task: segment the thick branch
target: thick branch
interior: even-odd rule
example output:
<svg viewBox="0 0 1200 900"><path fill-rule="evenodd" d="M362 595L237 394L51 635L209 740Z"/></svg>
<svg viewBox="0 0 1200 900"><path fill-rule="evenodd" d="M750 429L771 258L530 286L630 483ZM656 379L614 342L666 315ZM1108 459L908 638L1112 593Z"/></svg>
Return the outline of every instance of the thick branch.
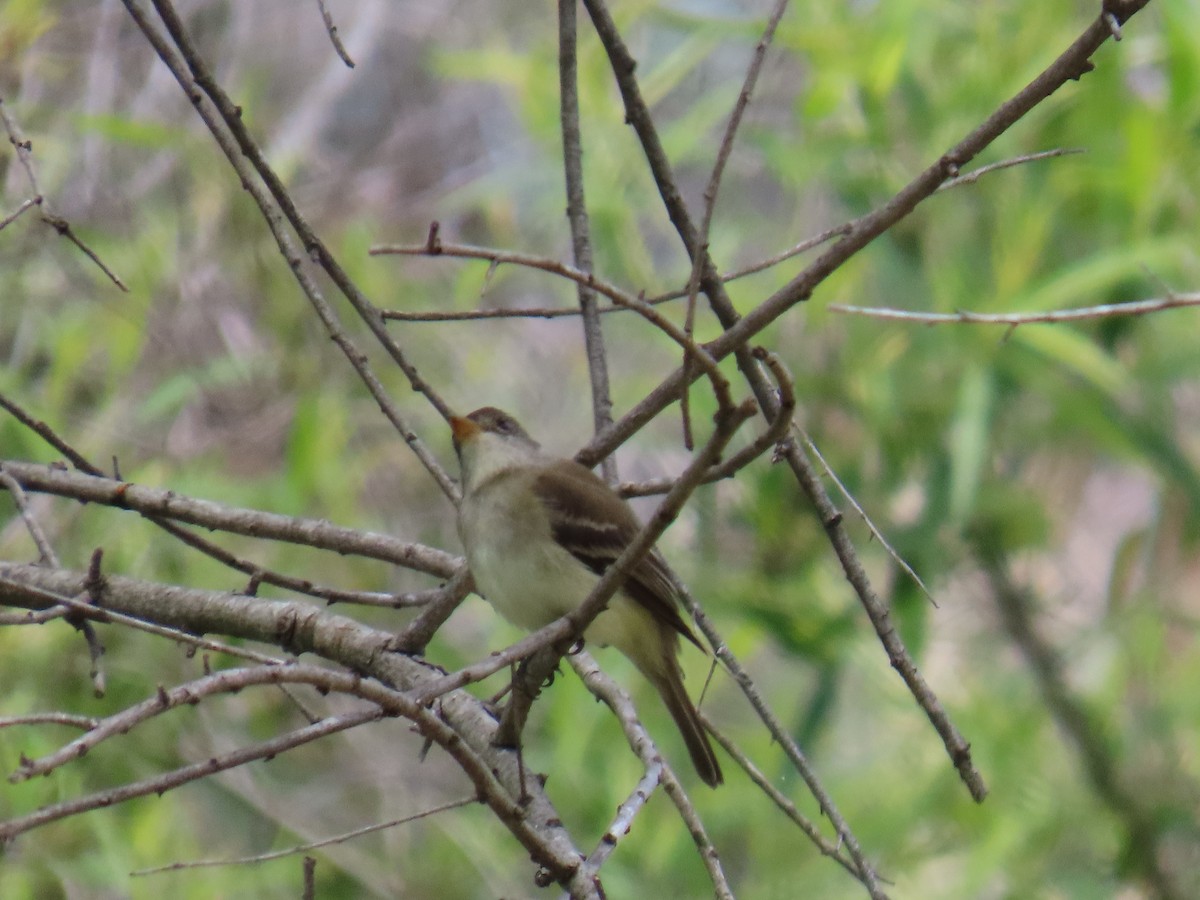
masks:
<svg viewBox="0 0 1200 900"><path fill-rule="evenodd" d="M388 651L394 636L343 617L296 601L275 601L164 585L118 576L106 576L102 589L91 586L100 619L108 609L184 630L219 634L274 644L296 654L309 652L375 679L405 695L405 703L424 710L420 697L437 679L437 669L416 658ZM557 813L538 784L526 785L529 801L524 807L504 798L519 797L520 783L515 755L492 746L495 723L479 701L464 692L441 693L435 720L447 724L504 787L504 794L494 792L488 801L494 812L540 865L552 873L553 879L581 896L595 895L585 880L579 883L582 855L574 846ZM88 587L86 574L0 562L0 603L36 609L51 605L41 591L71 597ZM38 592L23 590L14 583L36 587Z"/></svg>

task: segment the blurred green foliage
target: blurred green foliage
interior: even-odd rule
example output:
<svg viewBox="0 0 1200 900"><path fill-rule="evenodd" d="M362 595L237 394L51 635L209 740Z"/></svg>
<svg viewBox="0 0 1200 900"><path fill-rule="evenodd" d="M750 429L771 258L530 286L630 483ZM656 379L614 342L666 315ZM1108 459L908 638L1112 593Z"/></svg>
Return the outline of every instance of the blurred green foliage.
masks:
<svg viewBox="0 0 1200 900"><path fill-rule="evenodd" d="M1081 898L1142 895L1122 822L1099 795L999 617L977 553L1005 559L1036 598L1037 619L1125 785L1159 829L1164 866L1198 894L1200 624L1200 330L1194 310L1048 326L917 325L834 314L829 303L941 312L1043 311L1147 298L1200 285L1200 3L1157 0L1096 55L1096 70L1048 100L989 149L978 165L1057 147L1086 152L1003 170L933 198L762 335L794 373L804 429L883 534L932 589L936 608L847 511L865 565L991 786L987 802L972 804L925 719L897 679L788 472L764 463L702 493L665 548L795 735L896 897ZM299 295L254 207L135 32L99 10L26 0L0 10L4 103L28 133L46 196L132 289L119 294L86 259L28 214L0 233L0 387L103 467L117 457L124 478L222 502L329 519L455 549L451 509L380 416ZM422 239L430 218L451 238L566 257L554 28L548 12L429 13L419 38L392 25L364 44L357 69L334 72L317 17L275 1L238 14L206 4L195 23L224 80L288 173L301 204L357 283L381 306L409 310L571 303L574 291L541 275L467 262L366 256L376 242ZM785 16L722 188L709 242L725 270L755 261L879 205L1050 62L1094 16L1098 3L807 3ZM18 842L0 863L0 898L296 896L300 860L129 879L130 870L180 860L252 854L411 813L468 792L445 761L416 762L419 742L387 722L228 776L49 826ZM684 192L695 210L765 13L758 5L640 3L616 8ZM562 453L581 443L591 422L577 322L532 320L395 327L398 340L454 405L507 405ZM649 294L681 286L689 271L628 126L600 44L581 19L580 62L585 174L599 272ZM319 853L318 896L492 897L533 894L527 856L483 809L471 806ZM101 716L198 673L198 660L148 637L106 629L108 697L92 699L82 639L58 625L0 628L0 716L57 708ZM40 781L0 788L0 817L151 774L297 726L299 717L280 695L235 697L154 722ZM535 706L526 753L575 833L597 842L639 772L612 720L566 675ZM728 786L695 799L740 897L861 897L861 889L813 848L727 764ZM80 567L102 545L108 571L223 590L243 581L129 514L36 498L36 509L65 565ZM703 896L707 883L686 831L660 793L603 870L609 896ZM225 540L239 555L329 584L380 591L430 586L428 579L294 547ZM605 317L619 412L679 363L673 346L626 314ZM705 709L811 818L818 809L720 672ZM473 599L436 639L430 655L447 667L470 661L516 636ZM678 429L667 415L620 453L624 478L678 470ZM372 349L373 362L425 440L452 465L442 423ZM48 726L0 729L0 770L49 751L69 736ZM666 718L620 660L599 659L632 689L671 761L683 758ZM804 265L795 260L730 284L738 307L748 310ZM0 416L0 457L52 461L56 455L8 416ZM12 154L0 156L5 214L28 195ZM0 529L0 559L31 559L28 537L15 519ZM110 82L86 77L88 57L123 61ZM707 673L699 656L685 661L697 692ZM353 612L392 629L403 613ZM344 35L366 12L335 8Z"/></svg>

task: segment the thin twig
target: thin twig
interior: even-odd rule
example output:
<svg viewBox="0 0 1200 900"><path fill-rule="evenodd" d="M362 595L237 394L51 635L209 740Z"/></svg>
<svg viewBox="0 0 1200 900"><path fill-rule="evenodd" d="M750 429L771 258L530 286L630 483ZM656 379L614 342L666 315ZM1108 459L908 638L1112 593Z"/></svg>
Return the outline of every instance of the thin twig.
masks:
<svg viewBox="0 0 1200 900"><path fill-rule="evenodd" d="M391 608L419 606L436 601L445 589L399 594L347 590L318 585L309 580L279 573L232 554L212 541L164 517L140 511L146 519L173 536L212 558L251 577L247 592L253 592L258 584L265 583L325 600L330 603L342 602ZM85 458L46 423L35 418L0 392L0 405L70 460L75 467L90 475L104 478L104 473ZM445 572L432 574L448 575L456 571L455 561L450 558ZM125 509L124 495L113 494L121 500L117 505Z"/></svg>
<svg viewBox="0 0 1200 900"><path fill-rule="evenodd" d="M1200 305L1200 293L1172 294L1162 298L1041 312L981 313L965 311L953 313L928 313L885 308L862 307L830 304L828 308L834 312L928 325L949 324L999 324L1011 327L1039 323L1053 324L1074 321L1146 315L1172 309Z"/></svg>
<svg viewBox="0 0 1200 900"><path fill-rule="evenodd" d="M4 102L0 97L0 119L16 152L20 164L24 170L34 196L27 202L39 206L41 220L52 227L59 235L68 239L95 263L101 270L120 290L128 292L128 286L100 259L98 255L75 234L67 220L53 212L39 184L32 156L32 142L25 138L19 126L6 110ZM1 229L24 211L24 206L0 225Z"/></svg>
<svg viewBox="0 0 1200 900"><path fill-rule="evenodd" d="M68 459L74 467L88 474L102 476L104 472L93 465L45 422L37 419L0 391L0 408L4 409L20 422L44 440L58 452Z"/></svg>
<svg viewBox="0 0 1200 900"><path fill-rule="evenodd" d="M618 807L616 816L584 864L596 873L631 829L634 821L658 786L662 769L665 764L655 744L640 720L629 696L623 691L604 673L585 649L567 656L569 663L589 691L608 706L616 717L631 748L642 762L644 773L628 796Z"/></svg>
<svg viewBox="0 0 1200 900"><path fill-rule="evenodd" d="M19 481L8 472L3 461L0 461L0 484L12 497L20 516L38 551L40 563L56 568L60 567L59 561L44 532L29 507L26 495Z"/></svg>
<svg viewBox="0 0 1200 900"><path fill-rule="evenodd" d="M198 860L187 862L178 862L166 865L129 872L131 877L140 877L187 869L258 864L341 843L366 835L423 819L444 812L464 807L481 801L477 796L471 795L407 816L367 826L327 838L279 850L247 857L224 859Z"/></svg>
<svg viewBox="0 0 1200 900"><path fill-rule="evenodd" d="M59 712L51 712L47 713L37 713L7 717L0 717L0 728L27 725L56 724L88 730L96 727L101 720L91 717Z"/></svg>
<svg viewBox="0 0 1200 900"><path fill-rule="evenodd" d="M401 321L425 322L473 321L497 318L555 318L581 315L579 308L545 307L511 309L481 309L465 311L418 311L382 310L383 318ZM856 221L850 221L829 228L798 243L784 251L743 267L719 275L720 281L725 284L767 270L800 254L848 234L855 229ZM1022 155L979 167L947 181L937 188L936 193L976 183L985 175L1017 166L1047 159L1087 152L1078 148L1057 148L1051 150ZM558 268L561 264L550 258L475 246L472 256L494 262L500 260L515 265L548 271L579 282L585 278L585 274ZM428 255L428 244L415 245L378 245L369 251L371 255L399 254ZM646 303L656 305L689 297L690 284L682 288L644 297ZM613 305L597 308L600 315L623 311L625 307Z"/></svg>
<svg viewBox="0 0 1200 900"><path fill-rule="evenodd" d="M757 43L741 89L722 138L710 177L703 194L704 206L697 241L699 251L693 254L691 273L688 280L685 334L693 336L696 301L705 264L712 265L709 249L710 230L721 180L732 151L736 135L748 107L769 47L777 27L788 5L788 0L777 0L762 35ZM686 447L691 450L690 423L688 412L689 392L685 390L680 397ZM684 382L690 385L691 355L685 350L682 366Z"/></svg>
<svg viewBox="0 0 1200 900"><path fill-rule="evenodd" d="M57 569L61 567L58 559L44 533L29 509L24 491L18 481L0 461L0 483L11 495L39 551L41 564ZM99 698L105 695L105 678L101 663L104 649L91 623L73 614L68 614L63 617L82 634L89 650L90 666L89 674L92 681L94 695ZM58 617L56 608L43 613L44 620ZM93 558L97 566L99 558L96 554ZM59 606L69 606L68 602Z"/></svg>
<svg viewBox="0 0 1200 900"><path fill-rule="evenodd" d="M699 856L706 866L716 897L732 900L733 894L720 862L720 856L708 835L697 812L670 765L666 764L654 743L646 731L628 694L602 672L591 656L584 651L569 657L570 663L590 691L611 709L621 726L631 747L642 762L645 772L635 789L620 807L616 818L585 863L589 871L597 872L622 837L627 834L638 811L642 809L655 785L660 784L677 809L695 844Z"/></svg>
<svg viewBox="0 0 1200 900"><path fill-rule="evenodd" d="M240 766L257 759L273 758L289 749L309 743L319 738L380 719L385 715L383 709L373 706L368 709L325 719L318 723L222 756L218 756L140 781L82 796L40 808L32 813L0 822L0 846L22 833L52 822L95 809L108 807L134 798L151 795L161 796L165 792L216 773Z"/></svg>
<svg viewBox="0 0 1200 900"><path fill-rule="evenodd" d="M938 187L936 193L966 185L973 184L986 174L1029 163L1069 155L1081 154L1087 152L1082 148L1056 148L1050 150L1021 155L983 166L946 181Z"/></svg>
<svg viewBox="0 0 1200 900"><path fill-rule="evenodd" d="M893 560L917 585L935 607L938 605L934 597L920 577L887 540L823 456L816 445L803 429L798 429L808 450L814 455L822 469L861 518L871 533Z"/></svg>
<svg viewBox="0 0 1200 900"><path fill-rule="evenodd" d="M750 444L713 467L703 477L700 483L705 484L729 478L761 456L769 448L776 447L775 462L783 452L796 404L793 379L777 355L759 347L752 352L772 371L777 386L778 407L769 427ZM651 481L635 482L624 482L616 489L623 497L647 496L666 493L672 487L673 479L665 478Z"/></svg>
<svg viewBox="0 0 1200 900"><path fill-rule="evenodd" d="M318 5L326 31L337 54L347 67L353 69L356 65L349 55L340 38L337 27L334 23L333 19L327 8L325 0L317 0Z"/></svg>
<svg viewBox="0 0 1200 900"><path fill-rule="evenodd" d="M37 197L27 199L11 214L0 220L0 230L2 230L15 221L23 214L27 211L39 205L41 199Z"/></svg>
<svg viewBox="0 0 1200 900"><path fill-rule="evenodd" d="M54 620L64 618L70 614L70 610L65 606L60 605L47 608L36 612L31 610L23 613L0 613L0 625L7 626L40 625Z"/></svg>
<svg viewBox="0 0 1200 900"><path fill-rule="evenodd" d="M798 826L822 854L835 860L851 875L857 878L858 873L854 863L841 852L840 843L832 843L822 835L818 827L798 810L794 803L777 789L771 781L732 740L715 728L710 720L701 712L701 718L709 734L737 763L763 793L790 819Z"/></svg>
<svg viewBox="0 0 1200 900"><path fill-rule="evenodd" d="M596 289L607 295L602 286L606 285L612 292L621 290L609 283L548 257L484 247L472 247L468 245L438 245L434 252L426 242L418 245L376 245L369 250L369 255L443 255L461 256L489 261L493 266L499 262L550 272ZM535 307L511 309L480 309L464 311L431 310L425 311L381 310L384 319L413 322L442 322L513 318L553 318L581 315L579 308L551 307ZM720 276L725 283L765 270L799 254L845 234L853 227L851 222L826 230L772 257ZM644 302L655 305L685 298L689 291L685 288L647 297ZM614 305L598 307L598 314L605 314L623 311L628 308Z"/></svg>
<svg viewBox="0 0 1200 900"><path fill-rule="evenodd" d="M724 641L685 584L672 573L675 588L699 628L713 648L714 655L730 674L772 737L779 745L818 803L822 813L827 817L838 835L839 846L845 847L852 861L854 873L874 900L884 900L886 895L879 886L877 874L868 862L854 833L818 777L789 730L785 728L770 708L751 677Z"/></svg>
<svg viewBox="0 0 1200 900"><path fill-rule="evenodd" d="M616 304L635 311L678 344L682 348L691 352L701 371L711 382L719 405L729 405L727 380L701 345L697 345L688 335L659 313L641 297L636 297L583 271L555 260L474 246L442 243L431 228L430 239L421 245L373 248L371 253L440 256L486 259L494 263L512 262L537 268L567 277L608 297Z"/></svg>
<svg viewBox="0 0 1200 900"><path fill-rule="evenodd" d="M582 144L577 79L577 0L558 0L560 110L567 206L566 211L571 232L573 257L576 267L583 272L592 273L593 258L583 179ZM577 293L582 319L592 398L594 428L597 433L612 424L612 404L604 339L595 292L583 283L577 283ZM602 475L611 484L617 481L616 457L608 456L601 463Z"/></svg>
<svg viewBox="0 0 1200 900"><path fill-rule="evenodd" d="M183 630L169 627L98 606L93 602L86 602L30 585L25 585L0 576L0 585L20 586L22 591L42 598L55 606L47 610L66 610L100 623L119 625L168 639L195 648L215 652L265 665L289 665L289 661L189 633Z"/></svg>

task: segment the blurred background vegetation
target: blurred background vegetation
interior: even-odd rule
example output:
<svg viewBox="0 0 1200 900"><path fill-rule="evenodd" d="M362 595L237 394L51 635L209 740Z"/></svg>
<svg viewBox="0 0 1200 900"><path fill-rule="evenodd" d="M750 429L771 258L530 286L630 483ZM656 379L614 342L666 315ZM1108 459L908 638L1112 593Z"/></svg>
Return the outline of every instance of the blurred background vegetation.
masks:
<svg viewBox="0 0 1200 900"><path fill-rule="evenodd" d="M793 480L764 462L700 493L663 544L806 751L895 897L1149 897L1129 821L1146 819L1160 863L1188 896L1200 896L1200 323L1194 310L1057 325L928 327L835 314L831 302L927 311L1037 311L1141 299L1200 286L1200 2L1156 0L1096 55L1097 70L1053 96L989 149L982 163L1061 146L1086 152L1003 171L933 198L762 336L795 373L802 426L876 524L932 589L935 609L856 520L858 548L924 672L968 740L992 795L972 803L930 727L895 675ZM122 294L80 253L29 214L0 233L0 388L104 466L116 456L125 479L214 500L380 530L458 551L451 508L382 417L315 320L252 206L179 90L116 1L12 0L0 8L0 96L31 142L45 196L131 288ZM205 2L185 7L201 49L320 233L374 303L403 311L573 304L573 288L545 275L448 260L366 256L373 243L420 241L434 218L447 238L569 259L561 160L553 4L328 2L356 68L336 59L314 4ZM715 260L730 271L876 207L1051 61L1097 13L1100 3L888 1L795 4L783 21L724 183L710 240ZM420 740L388 721L180 791L54 824L20 840L0 862L0 897L293 897L300 890L297 861L129 878L130 870L181 860L256 853L411 813L471 793L452 764L416 760ZM678 175L695 210L768 6L765 2L622 2L614 6ZM578 322L569 318L394 325L395 336L428 379L463 411L489 403L509 408L554 450L569 454L590 434L587 375ZM581 15L580 68L586 181L599 273L649 295L682 286L689 270L627 125L603 52ZM498 897L534 894L526 855L484 809L468 806L321 853L318 896ZM82 641L61 625L0 629L0 715L59 708L100 716L198 671L198 661L147 635L106 632L109 696L92 699ZM269 736L295 711L262 693L182 711L37 782L0 786L0 818ZM639 770L611 719L569 675L539 701L527 738L529 766L544 772L567 825L598 839ZM862 889L808 844L734 772L727 787L695 797L740 897L862 897ZM103 545L108 571L222 590L241 586L238 577L130 515L38 497L34 505L65 565L79 568ZM656 795L604 871L610 897L707 894L704 870L668 802ZM352 588L407 591L431 582L379 563L227 538L222 543L273 568ZM673 346L625 313L604 317L618 414L679 363ZM726 678L715 676L705 709L811 817L819 813ZM455 667L516 637L480 600L469 599L429 648L434 661ZM663 476L683 465L676 416L665 415L617 453L623 479ZM1065 729L1014 630L1012 585L1086 725ZM453 466L445 425L377 354L374 363L423 437ZM65 735L47 727L0 730L0 770L55 747ZM666 719L619 659L599 657L635 694L671 760L683 758ZM51 461L56 455L10 417L0 415L0 457ZM797 260L730 284L734 300L747 310L798 271ZM13 212L30 190L9 151L0 155L0 212ZM35 552L4 499L0 558L28 560ZM1120 793L1105 791L1081 747L1108 759ZM387 628L401 613L340 609ZM703 684L704 662L695 657L689 684Z"/></svg>

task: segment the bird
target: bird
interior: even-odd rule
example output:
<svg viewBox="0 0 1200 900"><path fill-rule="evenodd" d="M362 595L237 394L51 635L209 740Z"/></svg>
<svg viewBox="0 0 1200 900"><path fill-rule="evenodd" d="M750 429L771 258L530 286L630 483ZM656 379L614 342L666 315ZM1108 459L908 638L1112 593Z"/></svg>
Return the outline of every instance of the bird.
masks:
<svg viewBox="0 0 1200 900"><path fill-rule="evenodd" d="M548 454L511 415L494 407L483 407L465 416L448 418L461 470L462 498L458 509L457 526L477 590L503 618L521 629L532 632L575 610L641 528L630 506L602 479L580 463ZM678 728L701 781L714 788L723 783L722 771L699 715L685 689L678 657L681 636L705 651L680 614L680 601L663 558L656 548L642 557L607 605L584 631L584 640L600 646L612 646L625 655L656 690Z"/></svg>

